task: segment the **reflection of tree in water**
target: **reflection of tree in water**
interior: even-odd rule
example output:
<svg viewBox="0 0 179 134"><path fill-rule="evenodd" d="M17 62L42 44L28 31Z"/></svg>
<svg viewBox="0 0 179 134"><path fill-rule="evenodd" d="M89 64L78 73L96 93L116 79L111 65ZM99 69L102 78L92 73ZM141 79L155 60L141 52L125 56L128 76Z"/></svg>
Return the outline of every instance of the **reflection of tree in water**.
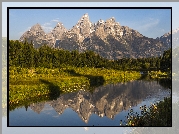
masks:
<svg viewBox="0 0 179 134"><path fill-rule="evenodd" d="M172 89L171 88L172 82L170 78L166 78L168 79L160 79L158 80L160 85L166 88Z"/></svg>
<svg viewBox="0 0 179 134"><path fill-rule="evenodd" d="M147 75L142 75L140 79L142 80L149 81L154 81L155 80L156 81L162 86L168 89L168 88L171 89L172 82L171 78L160 78L152 79L152 77L151 76L146 74Z"/></svg>
<svg viewBox="0 0 179 134"><path fill-rule="evenodd" d="M149 95L158 93L158 89L164 90L164 88L159 85L156 81L145 81L139 80L137 81L129 82L125 84L120 83L118 84L111 84L104 86L99 87L94 90L93 93L82 91L75 92L67 94L63 94L56 100L46 102L50 105L60 114L62 114L67 107L72 108L80 117L83 121L87 123L91 114L96 114L100 116L101 117L106 116L112 119L116 116L115 115L124 110L126 110L131 106L135 106L140 103ZM41 105L37 105L37 107L40 106L40 109L43 108L44 103Z"/></svg>

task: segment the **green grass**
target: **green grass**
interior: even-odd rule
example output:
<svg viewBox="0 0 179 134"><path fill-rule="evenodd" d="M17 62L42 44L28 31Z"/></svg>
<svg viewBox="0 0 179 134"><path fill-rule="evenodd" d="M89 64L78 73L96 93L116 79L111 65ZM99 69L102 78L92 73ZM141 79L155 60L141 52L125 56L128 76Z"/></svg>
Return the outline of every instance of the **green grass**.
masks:
<svg viewBox="0 0 179 134"><path fill-rule="evenodd" d="M153 78L169 78L167 77L171 78L171 73L169 72L161 72L160 70L158 71L152 71L148 74Z"/></svg>
<svg viewBox="0 0 179 134"><path fill-rule="evenodd" d="M94 68L87 68L89 67L80 68L68 66L58 69L59 68L54 69L40 68L31 68L31 69L15 67L11 67L9 71L10 77L9 82L10 80L9 89L9 102L10 106L19 105L17 106L24 104L21 102L29 102L35 98L36 97L40 97L44 98L44 96L49 99L56 99L59 95L64 93L75 92L79 90L86 90L91 91L96 87L107 84L111 83L124 82L139 79L141 76L139 72L131 71L127 71L125 72L117 70L110 69Z"/></svg>
<svg viewBox="0 0 179 134"><path fill-rule="evenodd" d="M87 75L96 76L103 76L106 82L107 81L111 81L116 79L124 79L125 76L125 79L135 79L139 77L140 77L140 73L136 71L125 71L125 75L124 76L124 71L122 71L111 69L93 68L85 67L81 68L68 66L63 68L57 69L59 68L54 69L40 68L32 68L32 69L16 67L11 67L9 72L10 76L10 80L17 80L21 79L30 80L37 78L63 78L61 77L69 79L67 78L71 77L70 78L74 76L83 76Z"/></svg>

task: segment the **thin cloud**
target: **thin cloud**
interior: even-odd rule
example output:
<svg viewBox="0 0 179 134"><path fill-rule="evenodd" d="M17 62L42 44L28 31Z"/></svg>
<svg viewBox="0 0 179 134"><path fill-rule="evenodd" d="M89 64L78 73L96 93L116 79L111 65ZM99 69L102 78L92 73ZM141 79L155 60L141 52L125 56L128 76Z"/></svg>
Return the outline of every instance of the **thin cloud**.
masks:
<svg viewBox="0 0 179 134"><path fill-rule="evenodd" d="M48 22L43 24L44 26L48 26L52 24Z"/></svg>
<svg viewBox="0 0 179 134"><path fill-rule="evenodd" d="M53 27L49 26L46 26L42 25L42 27L45 32L46 33L47 33L53 30Z"/></svg>
<svg viewBox="0 0 179 134"><path fill-rule="evenodd" d="M47 23L42 24L42 29L47 33L49 33L52 29L53 31L52 23L50 22L45 22Z"/></svg>
<svg viewBox="0 0 179 134"><path fill-rule="evenodd" d="M138 25L138 29L145 31L147 31L156 27L159 23L160 22L159 19L148 18L150 19L147 21L142 22L142 23L139 27Z"/></svg>
<svg viewBox="0 0 179 134"><path fill-rule="evenodd" d="M50 21L51 22L46 22L43 24L41 26L45 33L48 33L54 29L54 21L55 23L59 22L59 18L56 18ZM31 27L29 27L23 31L19 32L19 35L22 36L22 34L29 30Z"/></svg>
<svg viewBox="0 0 179 134"><path fill-rule="evenodd" d="M54 19L49 22L47 22L43 24L42 25L43 30L47 33L48 33L53 30L54 26L53 26L55 21L55 23L59 22L59 18L56 18Z"/></svg>
<svg viewBox="0 0 179 134"><path fill-rule="evenodd" d="M59 18L55 18L57 19L50 20L53 22L59 22Z"/></svg>

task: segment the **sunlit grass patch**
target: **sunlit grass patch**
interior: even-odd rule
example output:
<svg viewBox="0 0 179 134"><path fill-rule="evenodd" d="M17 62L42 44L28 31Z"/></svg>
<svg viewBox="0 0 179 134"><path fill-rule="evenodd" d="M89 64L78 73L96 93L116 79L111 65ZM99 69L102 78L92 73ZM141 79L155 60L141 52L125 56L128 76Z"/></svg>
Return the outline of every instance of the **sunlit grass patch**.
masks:
<svg viewBox="0 0 179 134"><path fill-rule="evenodd" d="M67 66L65 67L52 69L44 68L29 68L11 67L9 71L10 72L9 85L9 104L13 105L14 104L22 103L22 101L29 100L32 98L38 97L47 96L54 99L55 97L57 98L60 94L74 92L81 90L91 91L92 90L96 87L107 84L111 83L124 82L139 79L141 75L140 74L139 72L133 71L122 71L111 69L99 68L79 67Z"/></svg>

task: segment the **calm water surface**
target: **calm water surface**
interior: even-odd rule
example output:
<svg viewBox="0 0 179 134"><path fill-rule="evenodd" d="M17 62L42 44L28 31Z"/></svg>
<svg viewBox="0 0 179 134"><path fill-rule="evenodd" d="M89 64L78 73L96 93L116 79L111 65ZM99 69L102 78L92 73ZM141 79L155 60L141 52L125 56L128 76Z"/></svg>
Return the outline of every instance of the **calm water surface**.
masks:
<svg viewBox="0 0 179 134"><path fill-rule="evenodd" d="M171 90L167 87L165 82L161 83L157 81L151 81L138 80L125 83L111 84L105 85L95 88L93 92L90 92L81 90L76 92L65 94L60 95L57 100L53 100L44 102L33 103L28 106L20 107L12 111L9 111L9 125L12 126L94 126L120 126L120 120L125 120L128 113L131 108L133 108L135 112L139 112L139 108L141 105L145 105L149 106L150 104L161 100L165 97L171 96Z"/></svg>

